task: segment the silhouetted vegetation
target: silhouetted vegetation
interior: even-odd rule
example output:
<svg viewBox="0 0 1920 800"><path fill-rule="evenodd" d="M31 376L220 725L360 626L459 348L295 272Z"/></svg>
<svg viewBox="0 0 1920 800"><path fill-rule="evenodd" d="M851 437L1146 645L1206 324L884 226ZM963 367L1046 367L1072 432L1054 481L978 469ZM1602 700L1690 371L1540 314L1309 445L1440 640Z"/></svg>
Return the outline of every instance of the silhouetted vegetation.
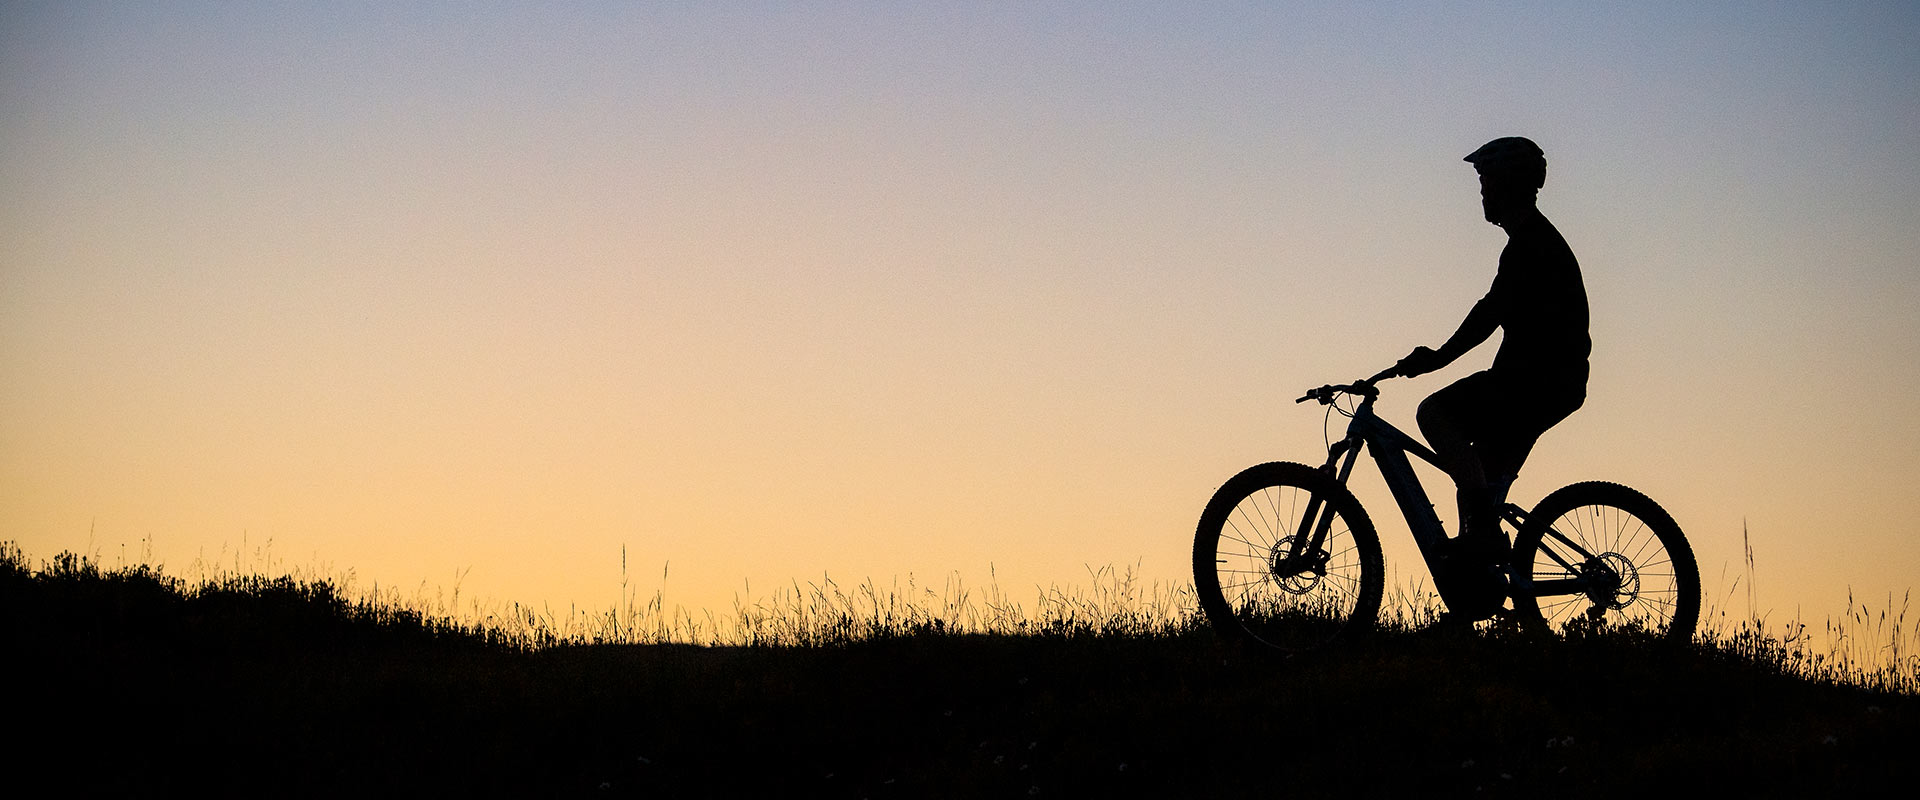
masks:
<svg viewBox="0 0 1920 800"><path fill-rule="evenodd" d="M1390 600L1385 630L1320 655L1284 660L1223 646L1182 607L1180 590L1142 593L1125 574L1097 573L1091 593L1059 592L1030 616L992 591L976 603L965 591L928 604L919 590L798 586L780 602L742 607L727 633L753 643L719 646L672 643L673 626L656 601L611 613L600 631L461 622L376 599L347 597L329 580L223 575L188 583L145 565L107 569L67 553L34 570L17 547L0 545L0 608L15 678L11 716L27 743L9 750L12 777L65 793L312 795L353 789L434 794L913 797L1251 796L1368 797L1392 790L1447 795L1595 797L1668 790L1824 795L1905 785L1905 764L1920 743L1920 698L1911 679L1867 681L1807 677L1805 660L1737 635L1672 649L1606 633L1540 642L1498 630L1448 637L1414 632L1426 611L1407 596Z"/></svg>

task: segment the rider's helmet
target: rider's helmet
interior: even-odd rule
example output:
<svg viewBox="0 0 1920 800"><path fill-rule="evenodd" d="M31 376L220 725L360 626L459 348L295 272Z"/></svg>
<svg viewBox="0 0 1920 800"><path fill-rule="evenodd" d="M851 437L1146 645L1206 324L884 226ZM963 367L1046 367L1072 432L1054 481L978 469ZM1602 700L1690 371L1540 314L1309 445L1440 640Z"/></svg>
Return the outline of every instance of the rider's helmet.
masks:
<svg viewBox="0 0 1920 800"><path fill-rule="evenodd" d="M1483 174L1510 176L1538 189L1544 185L1546 170L1546 162L1543 151L1532 141L1523 137L1503 137L1491 141L1465 157L1465 161L1474 164L1477 171Z"/></svg>

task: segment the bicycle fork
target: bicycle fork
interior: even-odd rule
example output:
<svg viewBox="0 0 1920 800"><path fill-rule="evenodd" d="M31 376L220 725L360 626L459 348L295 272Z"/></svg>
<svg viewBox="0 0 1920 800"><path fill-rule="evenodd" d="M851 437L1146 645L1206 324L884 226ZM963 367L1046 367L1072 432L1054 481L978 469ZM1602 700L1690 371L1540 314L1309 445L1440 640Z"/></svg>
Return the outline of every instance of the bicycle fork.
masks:
<svg viewBox="0 0 1920 800"><path fill-rule="evenodd" d="M1284 555L1274 559L1271 568L1275 575L1283 579L1309 571L1316 577L1323 573L1330 556L1324 546L1329 535L1335 514L1327 500L1317 493L1310 496L1307 507ZM1359 456L1359 440L1348 438L1334 445L1330 450L1328 461L1319 470L1332 479L1344 487ZM1336 471L1335 462L1341 462Z"/></svg>

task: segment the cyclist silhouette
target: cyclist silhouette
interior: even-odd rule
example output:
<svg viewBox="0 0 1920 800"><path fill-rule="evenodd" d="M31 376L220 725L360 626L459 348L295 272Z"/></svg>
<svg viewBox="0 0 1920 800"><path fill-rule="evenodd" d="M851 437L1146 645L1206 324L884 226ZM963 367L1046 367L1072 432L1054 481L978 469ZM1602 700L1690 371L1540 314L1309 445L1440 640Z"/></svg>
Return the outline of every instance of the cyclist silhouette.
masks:
<svg viewBox="0 0 1920 800"><path fill-rule="evenodd" d="M1456 332L1437 349L1418 347L1394 366L1399 375L1411 377L1441 369L1488 339L1497 327L1504 333L1491 367L1455 382L1431 395L1418 407L1417 424L1456 486L1462 530L1453 547L1467 565L1489 565L1505 561L1506 541L1498 526L1497 507L1539 437L1584 404L1591 346L1587 298L1578 264L1566 241L1535 205L1537 192L1544 184L1547 161L1537 144L1520 136L1493 140L1464 158L1479 174L1485 219L1509 234L1490 291L1474 305Z"/></svg>

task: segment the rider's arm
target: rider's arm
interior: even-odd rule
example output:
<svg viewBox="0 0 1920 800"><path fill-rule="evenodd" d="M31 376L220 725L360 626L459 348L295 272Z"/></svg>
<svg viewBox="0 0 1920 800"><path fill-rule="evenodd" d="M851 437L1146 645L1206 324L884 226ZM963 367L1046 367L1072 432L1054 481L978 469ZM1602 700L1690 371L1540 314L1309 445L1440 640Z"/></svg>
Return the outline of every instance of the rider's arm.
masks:
<svg viewBox="0 0 1920 800"><path fill-rule="evenodd" d="M1402 375L1411 377L1441 369L1488 339L1500 324L1502 299L1504 295L1502 282L1497 278L1487 295L1475 304L1454 334L1437 350L1419 347L1396 366Z"/></svg>
<svg viewBox="0 0 1920 800"><path fill-rule="evenodd" d="M1474 305L1458 329L1435 353L1437 362L1433 369L1443 368L1488 339L1499 325L1499 315L1497 311L1496 288Z"/></svg>

